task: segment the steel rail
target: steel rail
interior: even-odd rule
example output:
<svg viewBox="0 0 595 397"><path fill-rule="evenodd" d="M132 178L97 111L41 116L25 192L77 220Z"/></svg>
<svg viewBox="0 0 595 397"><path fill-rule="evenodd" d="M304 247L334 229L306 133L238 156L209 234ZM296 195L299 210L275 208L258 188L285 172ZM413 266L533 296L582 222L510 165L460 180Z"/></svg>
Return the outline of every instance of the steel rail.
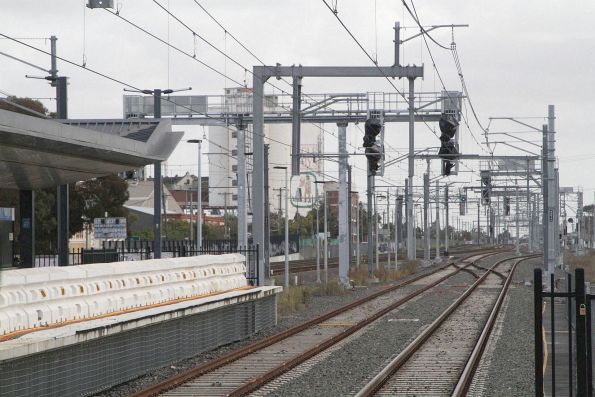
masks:
<svg viewBox="0 0 595 397"><path fill-rule="evenodd" d="M507 258L497 262L493 265L458 298L435 320L420 334L370 381L354 396L357 397L368 397L374 395L392 376L397 371L410 359L413 355L434 333L450 316L471 294L487 277L489 274L493 273L494 269L500 265L516 258ZM516 259L527 259L539 256L537 254L523 257ZM513 270L509 274L509 278L512 278Z"/></svg>
<svg viewBox="0 0 595 397"><path fill-rule="evenodd" d="M148 387L131 395L133 397L143 397L154 396L175 388L194 379L240 359L276 343L336 316L398 289L446 269L455 263L451 262L426 273L420 274L391 287L387 288L343 306L306 322L231 352L211 361L171 377ZM242 395L250 392L299 364L316 353L312 349L304 353L302 361L294 359L280 367L274 369L236 390L228 395ZM376 319L416 296L422 293L458 273L463 268L459 268L437 281L412 293L391 305L389 310L383 309L382 314L371 316ZM351 327L359 327L350 332L350 328L339 335L345 335L341 339L333 337L316 346L319 352L333 345L373 320L363 324L367 319ZM476 261L491 255L502 253L503 251L486 250L482 252L475 252L457 261L463 262L470 258L479 256Z"/></svg>
<svg viewBox="0 0 595 397"><path fill-rule="evenodd" d="M453 392L452 396L462 397L467 395L467 392L472 382L477 368L479 364L498 316L512 280L515 271L518 264L522 262L538 256L538 255L523 258L516 261L509 274L486 323L465 367Z"/></svg>

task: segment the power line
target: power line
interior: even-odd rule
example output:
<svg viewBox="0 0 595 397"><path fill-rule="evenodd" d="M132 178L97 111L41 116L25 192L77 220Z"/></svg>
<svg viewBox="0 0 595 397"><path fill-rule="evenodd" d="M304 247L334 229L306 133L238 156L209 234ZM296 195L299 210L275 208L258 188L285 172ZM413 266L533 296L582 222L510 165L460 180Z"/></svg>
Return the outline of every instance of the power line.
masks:
<svg viewBox="0 0 595 397"><path fill-rule="evenodd" d="M405 0L401 0L405 8L416 23L420 29L421 33L426 36L438 46L446 50L450 50L451 49L439 43L430 35L428 31L426 31L419 21L418 17L417 16L417 12L415 12L415 16L412 12ZM413 4L413 0L412 4L415 11L415 7Z"/></svg>

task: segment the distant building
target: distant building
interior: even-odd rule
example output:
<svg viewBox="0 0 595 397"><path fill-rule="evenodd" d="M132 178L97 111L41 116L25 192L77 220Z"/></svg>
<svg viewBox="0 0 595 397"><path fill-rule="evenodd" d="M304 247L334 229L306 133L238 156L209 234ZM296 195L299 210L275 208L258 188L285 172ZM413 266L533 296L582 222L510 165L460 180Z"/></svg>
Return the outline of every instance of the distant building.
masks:
<svg viewBox="0 0 595 397"><path fill-rule="evenodd" d="M147 229L152 229L153 225L154 198L153 181L147 180L128 185L129 199L124 205L134 216L135 220L130 222L130 231L137 232ZM166 186L163 186L163 196L162 201L165 205L167 215L177 218L185 213L177 202L172 194Z"/></svg>
<svg viewBox="0 0 595 397"><path fill-rule="evenodd" d="M213 208L237 208L237 150L237 129L233 126L209 126L209 141L208 154L210 179L209 206ZM292 128L291 124L264 124L265 144L269 144L269 194L270 212L279 212L278 190L285 187L285 171L281 169L274 169L275 165L291 167L291 156ZM236 114L252 112L252 89L241 87L225 89L225 103L221 108L222 113ZM321 152L322 138L322 130L320 125L304 122L301 126L301 148L302 152L314 153ZM321 162L309 157L301 158L300 172L313 172L316 178L321 172ZM264 112L273 113L284 105L279 103L279 98L275 95L265 95L264 106ZM248 177L246 185L250 190L252 184L252 156L246 155ZM246 131L246 153L252 152L251 132ZM294 216L297 209L290 204L290 217ZM249 211L251 213L251 194L247 194ZM283 199L280 205L284 206Z"/></svg>

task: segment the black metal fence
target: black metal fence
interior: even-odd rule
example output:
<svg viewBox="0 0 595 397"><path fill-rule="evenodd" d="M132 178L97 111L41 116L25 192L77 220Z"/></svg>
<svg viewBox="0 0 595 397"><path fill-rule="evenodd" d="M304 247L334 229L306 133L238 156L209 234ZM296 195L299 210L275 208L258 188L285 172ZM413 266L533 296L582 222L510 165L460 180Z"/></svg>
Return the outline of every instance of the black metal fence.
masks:
<svg viewBox="0 0 595 397"><path fill-rule="evenodd" d="M591 302L595 297L585 287L584 269L575 269L575 274L567 273L565 285L556 285L552 274L544 289L541 269L534 269L534 302L535 364L535 393L536 397L551 396L593 396L592 355L592 321Z"/></svg>
<svg viewBox="0 0 595 397"><path fill-rule="evenodd" d="M229 253L237 253L246 256L246 276L251 285L256 285L258 281L258 245L238 246L236 241L228 240L205 240L200 248L193 241L183 240L163 240L162 245L162 258L181 257L188 257L202 255L219 255ZM69 253L69 265L76 265L117 262L149 259L153 258L153 241L143 240L125 240L123 241L107 241L103 243L102 248L98 249L90 248L72 249ZM54 252L36 255L35 262L35 267L58 266L58 251Z"/></svg>

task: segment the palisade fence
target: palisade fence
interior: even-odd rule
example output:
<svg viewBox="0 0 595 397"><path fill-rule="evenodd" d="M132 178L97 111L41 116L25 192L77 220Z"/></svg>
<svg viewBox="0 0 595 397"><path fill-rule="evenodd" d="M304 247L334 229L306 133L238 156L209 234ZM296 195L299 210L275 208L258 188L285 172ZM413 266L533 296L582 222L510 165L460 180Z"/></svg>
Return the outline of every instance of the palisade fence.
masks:
<svg viewBox="0 0 595 397"><path fill-rule="evenodd" d="M591 294L589 283L585 283L585 273L583 268L576 268L573 276L570 272L564 273L565 283L557 283L553 275L543 280L542 269L534 269L534 323L535 353L535 397L549 396L592 397L595 391L593 379L593 346L592 339L594 327L592 309L595 294Z"/></svg>
<svg viewBox="0 0 595 397"><path fill-rule="evenodd" d="M162 245L162 258L188 257L202 255L219 255L229 253L238 253L246 256L246 277L251 285L256 285L258 278L258 245L237 246L237 240L204 240L201 247L196 246L195 242L186 240L163 240ZM101 248L87 248L72 249L69 253L69 265L78 265L142 260L153 259L154 248L153 240L125 240L121 241L104 241ZM35 267L58 266L58 251L53 251L49 253L36 254Z"/></svg>

